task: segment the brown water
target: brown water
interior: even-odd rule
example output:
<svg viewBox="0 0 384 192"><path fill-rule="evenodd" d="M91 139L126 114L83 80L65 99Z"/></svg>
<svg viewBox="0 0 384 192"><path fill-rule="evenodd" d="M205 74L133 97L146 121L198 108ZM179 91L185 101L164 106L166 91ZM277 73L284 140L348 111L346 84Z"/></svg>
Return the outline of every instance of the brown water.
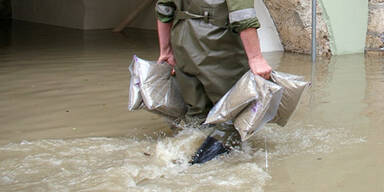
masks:
<svg viewBox="0 0 384 192"><path fill-rule="evenodd" d="M237 151L200 166L189 166L187 162L209 130L188 129L173 135L162 118L144 111L127 112L127 105L129 78L128 66L133 54L153 61L158 55L156 32L129 29L123 34L114 34L109 31L92 31L86 32L37 24L14 22L12 26L1 29L0 46L0 191L304 191L365 191L384 192L384 104L382 100L384 93L384 59L379 57L365 57L361 55L348 55L319 60L315 66L311 64L309 56L286 53L271 53L265 54L271 65L279 71L302 75L314 83L304 98L296 114L287 126L282 128L270 124L249 142L243 145L243 151Z"/></svg>

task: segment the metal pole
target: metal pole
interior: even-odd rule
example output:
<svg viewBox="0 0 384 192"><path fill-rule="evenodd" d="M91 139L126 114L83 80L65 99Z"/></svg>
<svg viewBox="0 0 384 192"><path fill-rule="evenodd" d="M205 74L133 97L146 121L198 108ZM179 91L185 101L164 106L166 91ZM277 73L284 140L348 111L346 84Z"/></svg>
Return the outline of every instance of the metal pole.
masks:
<svg viewBox="0 0 384 192"><path fill-rule="evenodd" d="M316 61L316 46L317 48L316 43L316 3L317 5L316 0L312 0L312 62L315 63Z"/></svg>

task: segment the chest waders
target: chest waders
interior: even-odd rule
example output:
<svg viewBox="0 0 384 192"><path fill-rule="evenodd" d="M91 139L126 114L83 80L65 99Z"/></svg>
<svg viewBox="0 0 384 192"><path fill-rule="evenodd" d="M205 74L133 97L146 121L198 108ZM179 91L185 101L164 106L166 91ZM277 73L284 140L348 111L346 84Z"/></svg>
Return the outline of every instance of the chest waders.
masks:
<svg viewBox="0 0 384 192"><path fill-rule="evenodd" d="M249 69L247 59L239 35L231 31L228 26L228 9L225 0L174 0L176 7L175 17L172 28L171 39L172 46L176 60L176 79L180 87L185 102L188 106L187 115L206 115L210 109L236 82Z"/></svg>
<svg viewBox="0 0 384 192"><path fill-rule="evenodd" d="M206 115L210 109L240 78L245 73L249 70L247 58L239 35L231 31L228 26L229 21L228 16L228 8L225 0L174 0L176 7L175 17L172 28L171 38L171 42L176 62L176 79L180 87L184 100L188 107L187 116L202 115ZM198 150L190 163L203 163L213 158L222 153L228 152L232 146L239 144L240 138L239 134L234 128L232 124L219 124L207 138Z"/></svg>

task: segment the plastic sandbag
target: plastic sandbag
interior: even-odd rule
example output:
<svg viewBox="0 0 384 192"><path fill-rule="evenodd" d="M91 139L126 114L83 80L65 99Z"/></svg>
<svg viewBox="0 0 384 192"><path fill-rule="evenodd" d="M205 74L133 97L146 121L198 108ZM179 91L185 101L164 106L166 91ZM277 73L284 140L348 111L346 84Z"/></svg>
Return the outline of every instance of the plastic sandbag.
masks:
<svg viewBox="0 0 384 192"><path fill-rule="evenodd" d="M147 110L162 114L163 115L173 117L179 117L185 114L186 110L186 106L180 93L180 91L175 80L171 75L172 68L166 63L160 64L154 61L146 61L135 56L130 67L131 77L129 104L129 110L133 110L141 108L140 106L144 103Z"/></svg>
<svg viewBox="0 0 384 192"><path fill-rule="evenodd" d="M140 82L139 75L137 71L137 67L138 68L135 64L136 63L136 59L134 58L132 61L130 67L129 65L129 70L131 75L129 91L129 97L128 106L128 110L132 111L135 110L139 109L143 104L143 100L141 95L140 92Z"/></svg>
<svg viewBox="0 0 384 192"><path fill-rule="evenodd" d="M275 117L270 123L275 123L281 126L285 126L297 107L303 94L303 93L310 84L309 82L304 81L303 77L280 72L273 71L271 74L271 80L275 83L279 85L284 88L283 95L279 108Z"/></svg>
<svg viewBox="0 0 384 192"><path fill-rule="evenodd" d="M260 129L264 124L273 119L277 112L282 96L283 89L278 85L270 81L268 81L259 76L255 75L249 70L219 101L211 110L209 113L205 123L222 123L233 119L235 127L240 134L243 141L252 136L254 132Z"/></svg>

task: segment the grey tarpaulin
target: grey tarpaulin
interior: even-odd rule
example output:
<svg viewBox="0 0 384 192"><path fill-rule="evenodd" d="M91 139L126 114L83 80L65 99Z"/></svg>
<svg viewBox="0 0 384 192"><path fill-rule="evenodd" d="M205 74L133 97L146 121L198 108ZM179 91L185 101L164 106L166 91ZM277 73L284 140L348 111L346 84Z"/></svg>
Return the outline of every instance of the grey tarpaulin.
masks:
<svg viewBox="0 0 384 192"><path fill-rule="evenodd" d="M134 56L133 60L129 68L131 75L129 99L128 109L132 111L133 110L140 109L144 103L146 109L166 116L175 117L179 117L185 114L186 110L186 107L176 82L171 75L172 68L166 63L159 64L154 61L147 61Z"/></svg>
<svg viewBox="0 0 384 192"><path fill-rule="evenodd" d="M283 126L286 124L296 107L300 99L303 92L310 83L303 81L302 77L274 71L271 75L271 81L266 80L248 71L226 94L211 110L209 113L205 123L211 124L216 123L220 123L232 120L243 141L249 138L267 122L273 122Z"/></svg>
<svg viewBox="0 0 384 192"><path fill-rule="evenodd" d="M303 77L285 73L273 71L271 74L272 81L284 88L283 95L279 108L275 117L270 123L275 123L281 126L285 126L290 118L297 107L303 94L303 93L310 84L309 82L305 81Z"/></svg>

